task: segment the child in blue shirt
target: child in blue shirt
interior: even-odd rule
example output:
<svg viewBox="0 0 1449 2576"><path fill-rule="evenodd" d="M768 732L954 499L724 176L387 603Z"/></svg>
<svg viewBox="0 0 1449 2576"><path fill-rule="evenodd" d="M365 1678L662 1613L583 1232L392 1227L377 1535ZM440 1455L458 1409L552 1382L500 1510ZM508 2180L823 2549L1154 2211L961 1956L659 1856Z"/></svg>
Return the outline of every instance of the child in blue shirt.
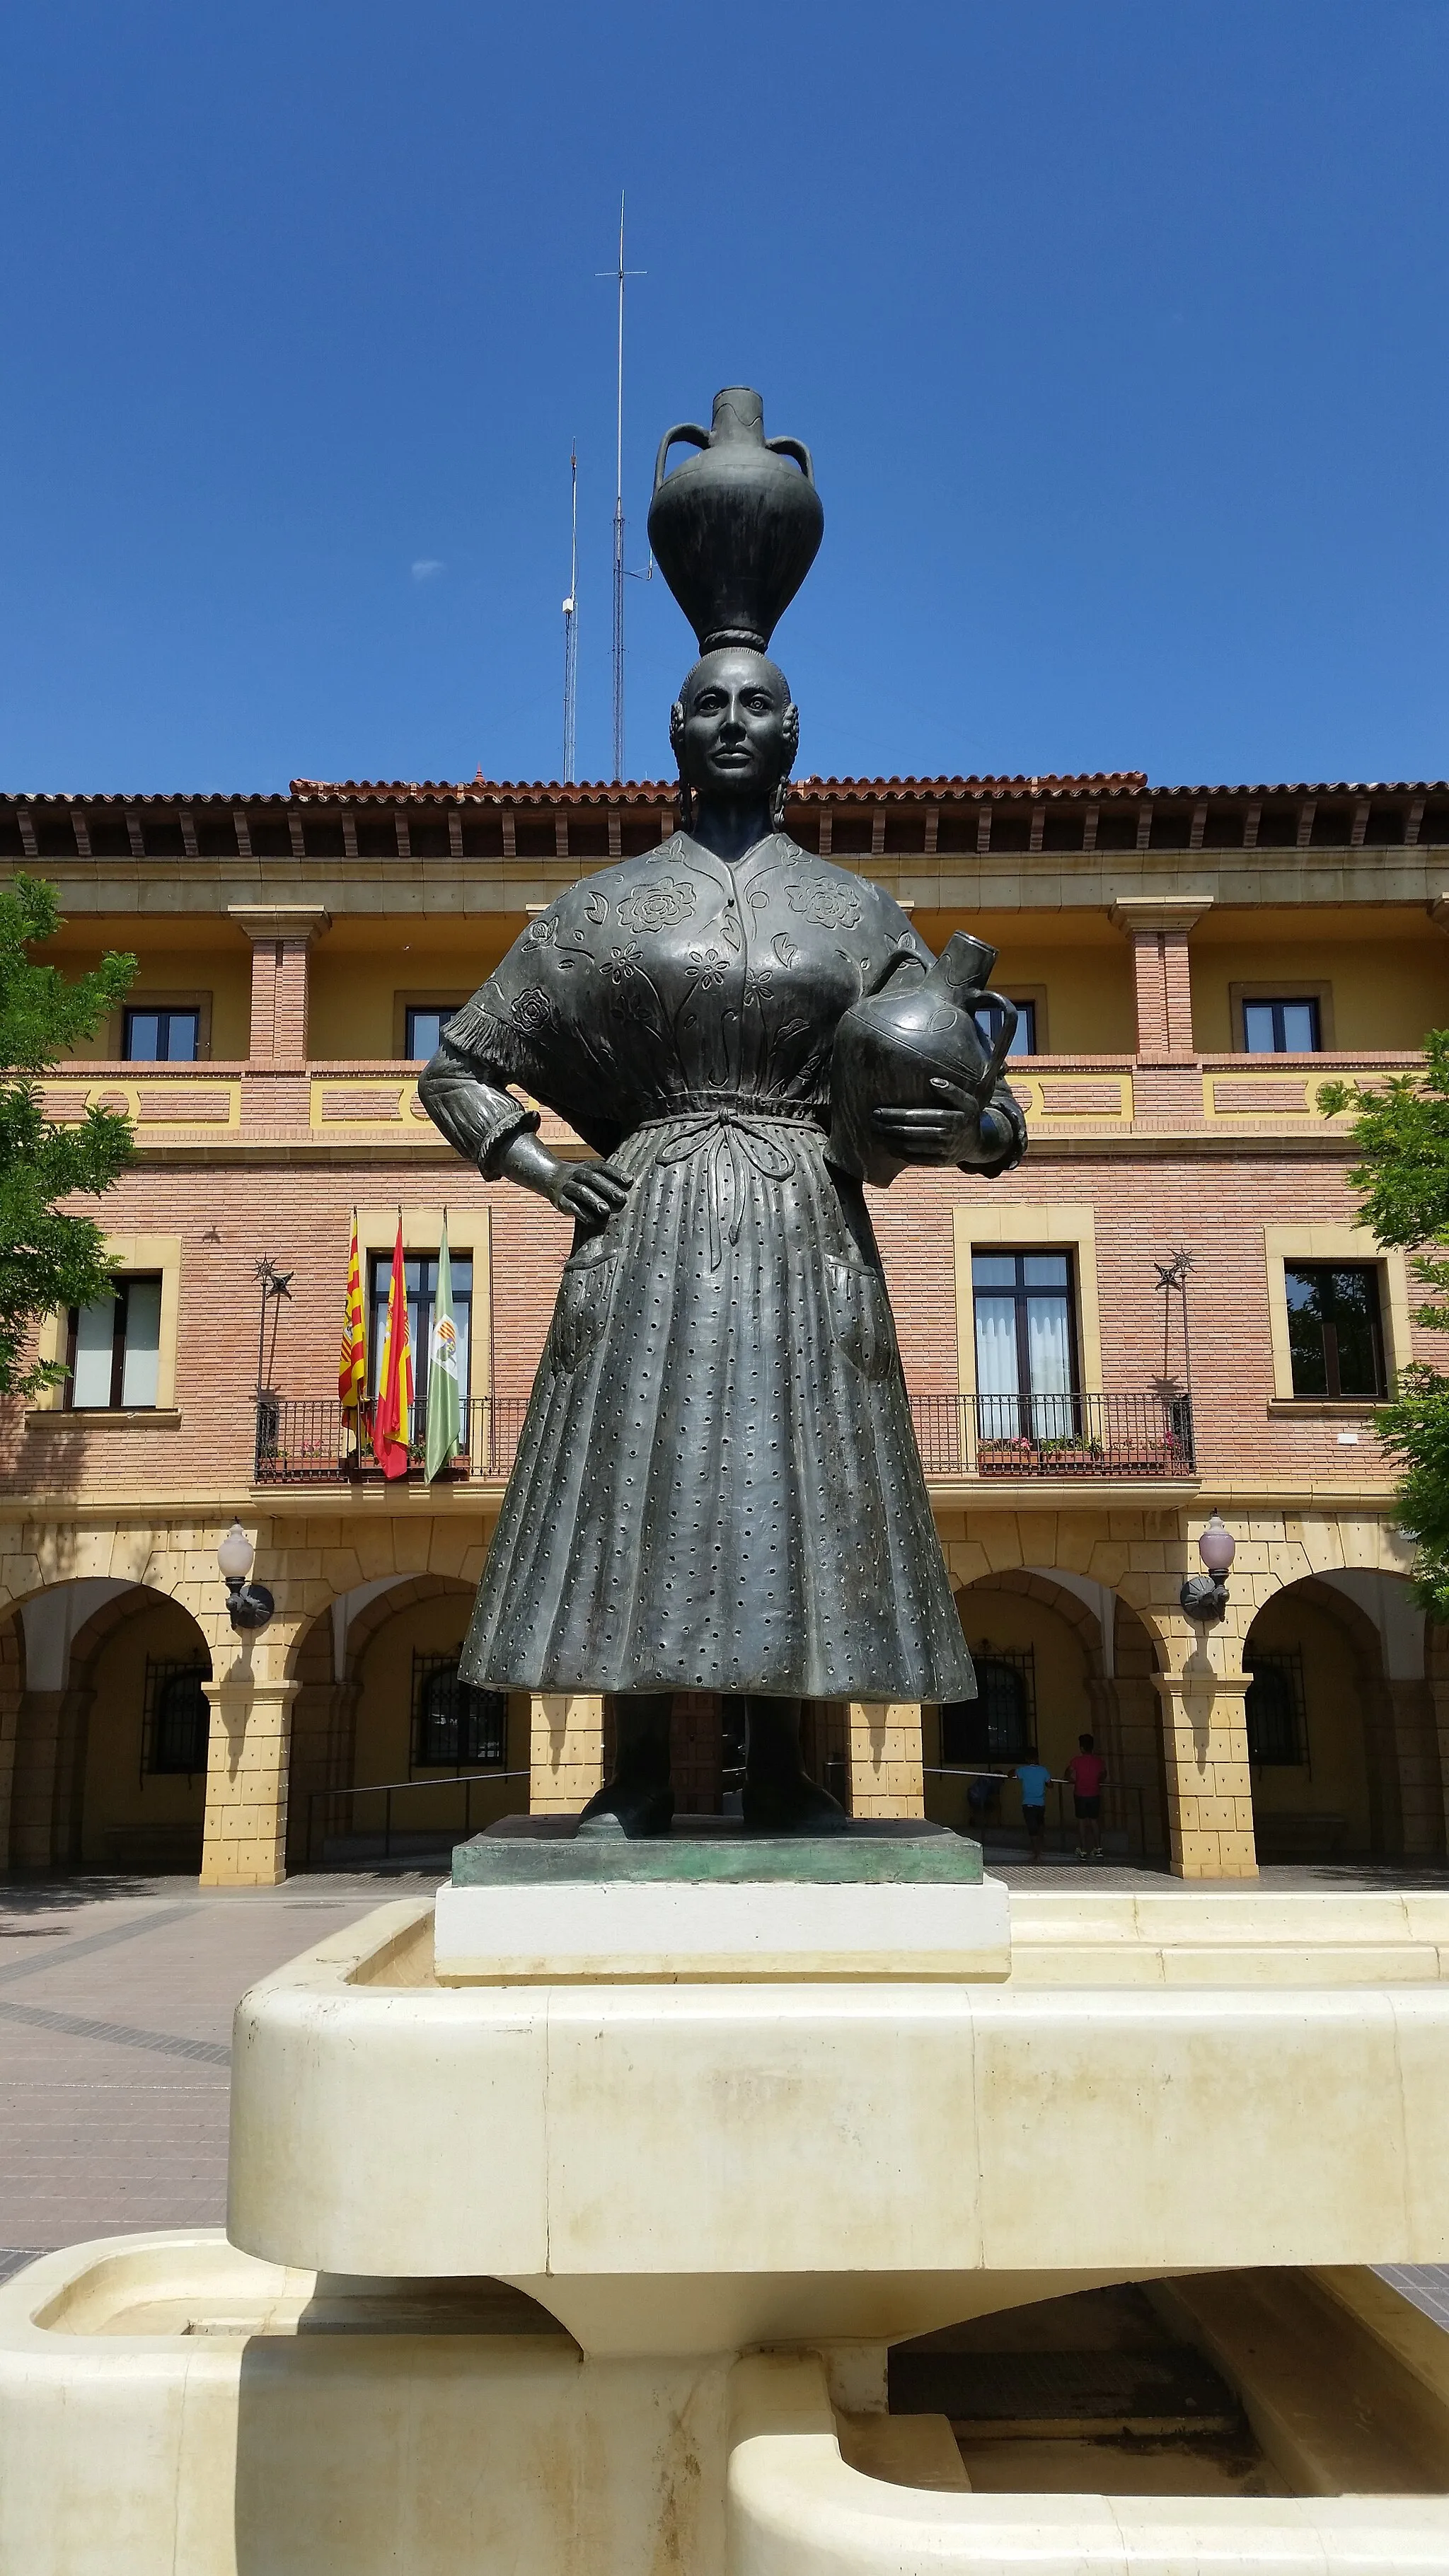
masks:
<svg viewBox="0 0 1449 2576"><path fill-rule="evenodd" d="M1011 1774L1017 1781L1021 1789L1023 1822L1027 1831L1031 1862L1040 1863L1043 1858L1046 1789L1051 1776L1048 1768L1039 1762L1036 1745L1032 1745L1026 1760L1015 1765Z"/></svg>

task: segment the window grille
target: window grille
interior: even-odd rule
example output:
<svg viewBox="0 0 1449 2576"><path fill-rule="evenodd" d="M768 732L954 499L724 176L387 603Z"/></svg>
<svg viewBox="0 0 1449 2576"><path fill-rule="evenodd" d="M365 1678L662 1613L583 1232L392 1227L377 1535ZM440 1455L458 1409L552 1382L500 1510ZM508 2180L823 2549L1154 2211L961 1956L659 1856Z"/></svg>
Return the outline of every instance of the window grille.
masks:
<svg viewBox="0 0 1449 2576"><path fill-rule="evenodd" d="M973 1655L978 1688L977 1699L944 1705L941 1711L942 1761L946 1766L1015 1761L1026 1756L1036 1738L1034 1647L1017 1650L994 1647L985 1642Z"/></svg>
<svg viewBox="0 0 1449 2576"><path fill-rule="evenodd" d="M211 1677L209 1661L147 1656L145 1671L141 1763L142 1777L164 1774L194 1776L207 1770L210 1710L203 1685Z"/></svg>
<svg viewBox="0 0 1449 2576"><path fill-rule="evenodd" d="M459 1682L459 1649L450 1654L426 1653L414 1649L412 1671L412 1769L444 1769L503 1768L506 1758L507 1694L480 1689Z"/></svg>
<svg viewBox="0 0 1449 2576"><path fill-rule="evenodd" d="M1268 1650L1247 1648L1243 1664L1252 1677L1244 1697L1249 1757L1253 1767L1309 1767L1302 1657L1300 1649Z"/></svg>

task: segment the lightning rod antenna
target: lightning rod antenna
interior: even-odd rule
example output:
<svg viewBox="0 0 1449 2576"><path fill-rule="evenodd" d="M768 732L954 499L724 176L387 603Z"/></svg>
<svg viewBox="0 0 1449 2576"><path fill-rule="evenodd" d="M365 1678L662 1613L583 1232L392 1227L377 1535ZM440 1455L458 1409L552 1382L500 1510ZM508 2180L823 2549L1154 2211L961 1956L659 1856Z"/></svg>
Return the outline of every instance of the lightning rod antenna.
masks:
<svg viewBox="0 0 1449 2576"><path fill-rule="evenodd" d="M613 594L613 757L615 781L623 781L625 761L624 674L624 635L625 523L622 494L622 451L625 291L625 278L647 273L628 270L625 264L625 194L621 190L619 241L617 266L614 272L598 272L602 276L613 275L617 288L616 500L614 521Z"/></svg>
<svg viewBox="0 0 1449 2576"><path fill-rule="evenodd" d="M575 441L571 447L571 551L569 592L563 603L564 629L563 764L562 775L565 784L575 783L576 749L577 641L577 454Z"/></svg>

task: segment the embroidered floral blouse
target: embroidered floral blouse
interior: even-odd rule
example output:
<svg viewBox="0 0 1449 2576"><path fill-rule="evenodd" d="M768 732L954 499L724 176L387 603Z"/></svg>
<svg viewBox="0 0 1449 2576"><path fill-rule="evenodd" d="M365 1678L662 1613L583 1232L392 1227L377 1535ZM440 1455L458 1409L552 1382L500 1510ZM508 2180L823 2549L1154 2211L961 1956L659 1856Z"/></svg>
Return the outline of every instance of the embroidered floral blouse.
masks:
<svg viewBox="0 0 1449 2576"><path fill-rule="evenodd" d="M452 1140L492 1178L513 1135L539 1121L507 1093L513 1083L554 1109L596 1150L607 1155L643 1123L730 1107L764 1116L813 1116L827 1124L833 1035L842 1013L878 983L900 951L930 961L900 907L881 889L803 851L781 833L768 837L733 868L681 833L660 847L575 885L534 921L467 1006L454 1017L423 1083L424 1102Z"/></svg>

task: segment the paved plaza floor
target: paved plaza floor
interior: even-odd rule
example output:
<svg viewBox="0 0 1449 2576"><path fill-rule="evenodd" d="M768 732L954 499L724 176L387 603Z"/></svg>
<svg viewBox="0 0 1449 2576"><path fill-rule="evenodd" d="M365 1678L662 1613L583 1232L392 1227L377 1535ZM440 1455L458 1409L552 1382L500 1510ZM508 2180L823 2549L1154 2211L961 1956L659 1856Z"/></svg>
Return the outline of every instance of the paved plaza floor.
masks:
<svg viewBox="0 0 1449 2576"><path fill-rule="evenodd" d="M203 1892L188 1878L0 1882L0 2278L40 2251L101 2235L159 2227L221 2224L225 2211L230 2025L236 2001L254 1980L384 1902L435 1889L438 1871L301 1877L268 1891ZM1051 1858L1036 1868L1009 1846L990 1851L987 1866L1017 1886L1179 1890L1184 1884L1161 1872ZM1265 1871L1257 1887L1406 1886L1442 1879L1442 1872L1338 1865ZM1449 2267L1389 2273L1439 2323L1449 2328Z"/></svg>
<svg viewBox="0 0 1449 2576"><path fill-rule="evenodd" d="M433 1889L437 1877L317 1879L231 1895L199 1890L194 1880L88 1880L0 1885L0 2274L30 2254L101 2234L171 2225L218 2225L224 2218L231 2019L239 1995L260 1976L395 1895Z"/></svg>

